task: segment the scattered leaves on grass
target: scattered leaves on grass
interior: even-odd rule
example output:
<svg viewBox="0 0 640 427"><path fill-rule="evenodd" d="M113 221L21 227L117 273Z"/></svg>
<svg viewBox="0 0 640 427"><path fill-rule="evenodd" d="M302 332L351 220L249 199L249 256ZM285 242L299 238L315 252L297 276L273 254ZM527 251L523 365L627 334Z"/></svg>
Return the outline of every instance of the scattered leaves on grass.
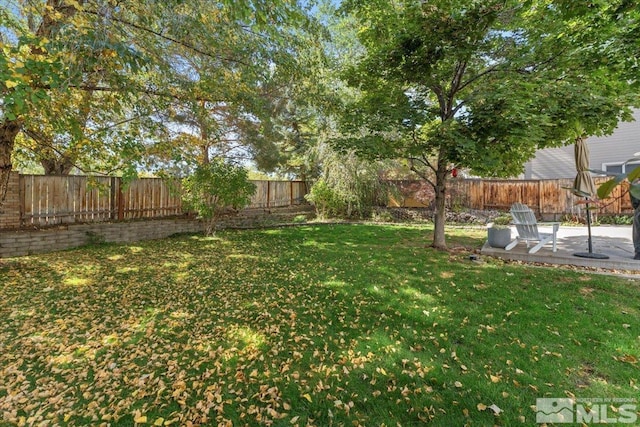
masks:
<svg viewBox="0 0 640 427"><path fill-rule="evenodd" d="M529 406L541 395L559 395L594 382L583 377L599 374L598 386L621 397L637 394L638 326L627 319L638 314L638 296L624 283L609 279L589 284L597 290L583 307L573 297L580 288L572 273L491 264L469 264L423 246L428 229L413 227L367 226L324 227L220 233L214 238L188 236L138 244L134 247L110 245L5 261L0 264L0 414L8 424L27 425L245 425L414 425L425 421L438 426L497 423L511 425L531 416ZM593 373L575 371L586 360L591 360ZM489 397L495 402L488 406L476 403Z"/></svg>

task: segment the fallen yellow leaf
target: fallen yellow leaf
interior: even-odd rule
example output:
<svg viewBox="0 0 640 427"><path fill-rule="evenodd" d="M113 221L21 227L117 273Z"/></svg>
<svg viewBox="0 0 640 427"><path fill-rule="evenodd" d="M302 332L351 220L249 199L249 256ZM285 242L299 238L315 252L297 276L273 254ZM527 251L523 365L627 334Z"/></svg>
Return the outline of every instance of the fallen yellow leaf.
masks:
<svg viewBox="0 0 640 427"><path fill-rule="evenodd" d="M310 402L312 402L312 399L310 395L309 394L305 394L301 397L303 397L309 401Z"/></svg>
<svg viewBox="0 0 640 427"><path fill-rule="evenodd" d="M627 354L619 358L620 361L628 363L633 364L637 363L638 361L636 357L632 355Z"/></svg>
<svg viewBox="0 0 640 427"><path fill-rule="evenodd" d="M139 416L134 418L134 422L137 423L142 424L146 424L147 422L147 416Z"/></svg>

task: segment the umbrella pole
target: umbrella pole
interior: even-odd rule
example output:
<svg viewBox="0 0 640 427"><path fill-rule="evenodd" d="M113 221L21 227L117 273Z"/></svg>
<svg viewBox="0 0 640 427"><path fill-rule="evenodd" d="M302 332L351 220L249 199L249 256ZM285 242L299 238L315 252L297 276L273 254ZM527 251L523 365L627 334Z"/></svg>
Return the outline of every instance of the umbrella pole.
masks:
<svg viewBox="0 0 640 427"><path fill-rule="evenodd" d="M588 251L590 254L593 253L592 244L591 223L591 217L590 212L589 205L590 204L586 203L586 214L588 230Z"/></svg>
<svg viewBox="0 0 640 427"><path fill-rule="evenodd" d="M603 254L593 253L592 243L591 224L591 218L588 200L590 200L586 197L586 212L588 232L588 253L576 253L572 255L585 258L602 259L609 259L609 256Z"/></svg>

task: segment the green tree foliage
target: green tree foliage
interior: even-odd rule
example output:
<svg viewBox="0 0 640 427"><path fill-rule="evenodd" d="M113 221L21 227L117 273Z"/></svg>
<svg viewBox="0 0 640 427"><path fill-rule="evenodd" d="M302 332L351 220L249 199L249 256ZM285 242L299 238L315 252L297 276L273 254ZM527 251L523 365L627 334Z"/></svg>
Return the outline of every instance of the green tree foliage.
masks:
<svg viewBox="0 0 640 427"><path fill-rule="evenodd" d="M608 197L615 187L626 181L629 183L629 190L633 197L640 200L640 167L637 167L629 172L618 174L609 180L603 183L598 187L597 194L599 198L604 199ZM640 161L639 153L636 153L634 157L628 160L624 163L636 163Z"/></svg>
<svg viewBox="0 0 640 427"><path fill-rule="evenodd" d="M370 216L373 207L386 203L390 188L381 179L381 163L359 158L354 152L340 153L335 151L325 143L321 143L314 148L313 155L322 172L320 179L314 183L307 198L315 205L318 216L322 218L333 217L356 218L365 218Z"/></svg>
<svg viewBox="0 0 640 427"><path fill-rule="evenodd" d="M334 190L328 185L324 178L319 178L312 186L309 193L304 197L314 205L318 219L325 219L339 216L344 210L345 205Z"/></svg>
<svg viewBox="0 0 640 427"><path fill-rule="evenodd" d="M358 20L358 41L367 50L353 66L346 67L344 77L353 89L352 101L345 106L342 138L335 145L372 158L406 158L411 162L412 170L431 184L435 192L435 227L433 247L446 248L444 229L447 180L453 168L466 168L477 174L488 176L514 176L521 172L523 163L534 155L535 149L569 143L577 136L577 129L586 129L589 134L606 132L612 129L620 118L625 118L633 98L624 95L631 88L625 66L627 58L607 48L620 37L619 26L637 26L637 20L624 20L624 10L616 14L613 9L629 2L595 3L589 9L570 2L492 0L482 1L369 1L351 0L344 3L343 10Z"/></svg>
<svg viewBox="0 0 640 427"><path fill-rule="evenodd" d="M182 179L182 198L186 209L196 212L199 218L204 219L206 226L206 234L209 235L215 232L216 221L225 208L239 209L245 207L250 203L251 197L255 192L255 185L248 180L248 174L245 168L233 164L220 159L215 159L208 163L198 165L190 176Z"/></svg>
<svg viewBox="0 0 640 427"><path fill-rule="evenodd" d="M206 163L210 157L221 156L237 161L252 159L261 170L275 170L283 161L283 140L291 125L282 118L287 105L296 105L303 97L311 97L310 87L315 87L317 63L322 61L319 48L322 35L320 26L292 1L269 5L259 2L264 11L256 7L255 14L218 14L215 27L206 29L209 38L203 38L192 32L192 43L204 50L215 49L219 56L188 55L179 45L169 52L181 66L179 73L183 80L182 85L191 97L174 99L169 107L160 114L167 137L150 148L156 159L166 163L176 158L192 157ZM277 6L281 8L281 17L263 20L266 14L275 14Z"/></svg>
<svg viewBox="0 0 640 427"><path fill-rule="evenodd" d="M74 166L87 171L134 171L141 166L181 162L191 152L201 152L203 146L219 144L224 131L243 136L242 144L249 140L248 153L266 152L251 147L270 147L265 138L278 135L269 132L273 101L283 96L283 89L295 86L301 76L314 80L308 61L298 53L302 50L313 51L320 41L319 26L308 17L308 10L293 0L189 1L104 2L97 0L52 0L33 2L27 0L14 2L0 13L3 55L0 60L0 88L3 106L0 121L0 200L4 199L6 179L12 168L11 156L53 165L49 170L66 173ZM252 135L259 136L255 145L247 137ZM16 149L16 138L21 131L22 136Z"/></svg>

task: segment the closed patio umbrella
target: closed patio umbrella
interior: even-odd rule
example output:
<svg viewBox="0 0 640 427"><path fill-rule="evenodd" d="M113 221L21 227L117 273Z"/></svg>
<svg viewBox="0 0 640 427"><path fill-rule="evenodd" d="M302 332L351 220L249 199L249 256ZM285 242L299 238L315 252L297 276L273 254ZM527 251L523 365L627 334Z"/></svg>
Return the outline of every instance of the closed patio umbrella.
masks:
<svg viewBox="0 0 640 427"><path fill-rule="evenodd" d="M574 190L580 195L584 197L593 197L596 193L595 185L589 170L590 163L589 154L589 150L584 138L577 138L574 146L575 160L577 174L574 180Z"/></svg>
<svg viewBox="0 0 640 427"><path fill-rule="evenodd" d="M591 216L589 206L589 201L596 193L595 185L589 169L589 150L584 137L577 137L575 143L575 161L577 174L574 180L573 193L579 196L585 197L586 203L586 211L588 231L588 252L584 253L575 253L574 256L587 258L608 259L608 255L593 253L592 245L591 224Z"/></svg>

